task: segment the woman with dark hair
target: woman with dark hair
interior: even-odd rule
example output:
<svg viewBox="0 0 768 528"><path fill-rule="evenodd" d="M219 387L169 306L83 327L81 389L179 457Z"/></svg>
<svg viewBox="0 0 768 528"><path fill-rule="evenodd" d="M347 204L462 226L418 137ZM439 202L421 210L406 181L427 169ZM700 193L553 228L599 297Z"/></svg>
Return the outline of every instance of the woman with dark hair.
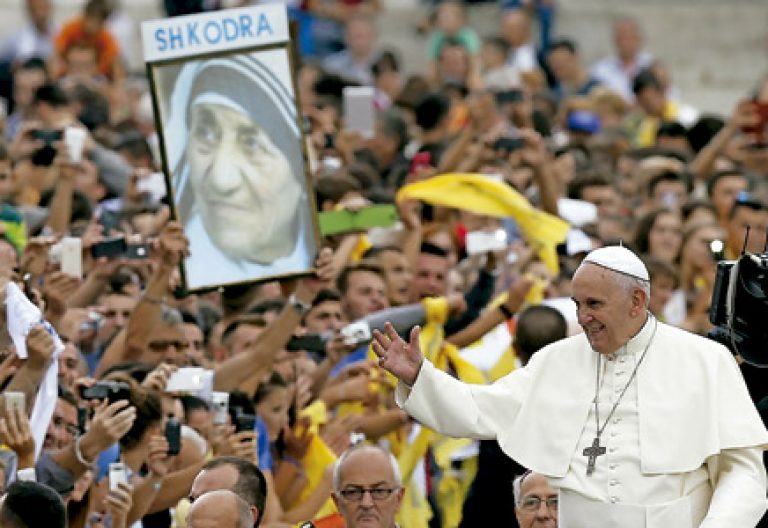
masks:
<svg viewBox="0 0 768 528"><path fill-rule="evenodd" d="M638 223L634 242L638 251L642 254L654 257L671 264L676 261L682 243L681 226L681 221L678 214L670 210L662 208L653 210L642 217Z"/></svg>
<svg viewBox="0 0 768 528"><path fill-rule="evenodd" d="M192 289L206 285L239 282L258 276L277 275L300 272L310 268L314 255L313 228L309 198L304 188L305 174L295 101L285 49L258 52L259 59L252 55L215 58L185 64L176 76L167 106L160 109L165 123L165 149L174 184L174 202L190 243L190 255L185 262L188 283Z"/></svg>

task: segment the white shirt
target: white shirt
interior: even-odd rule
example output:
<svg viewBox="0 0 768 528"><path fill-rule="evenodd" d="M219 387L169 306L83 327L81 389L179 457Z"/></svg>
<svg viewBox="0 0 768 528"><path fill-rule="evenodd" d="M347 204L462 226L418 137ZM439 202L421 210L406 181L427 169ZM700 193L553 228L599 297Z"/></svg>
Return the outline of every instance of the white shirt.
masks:
<svg viewBox="0 0 768 528"><path fill-rule="evenodd" d="M638 54L634 63L630 68L626 68L623 62L616 56L607 57L597 62L592 69L592 76L598 80L605 87L619 94L628 102L633 102L635 99L632 87L633 80L639 71L648 66L652 63L653 58L648 52L642 52Z"/></svg>
<svg viewBox="0 0 768 528"><path fill-rule="evenodd" d="M532 44L529 43L516 48L510 48L507 61L509 66L522 73L532 71L537 68L537 62L535 49Z"/></svg>

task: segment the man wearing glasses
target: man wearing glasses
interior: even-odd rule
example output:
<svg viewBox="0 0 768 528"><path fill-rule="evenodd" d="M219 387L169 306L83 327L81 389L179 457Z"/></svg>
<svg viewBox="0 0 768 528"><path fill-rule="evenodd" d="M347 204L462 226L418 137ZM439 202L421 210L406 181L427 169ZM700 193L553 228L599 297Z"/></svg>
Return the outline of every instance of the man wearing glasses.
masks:
<svg viewBox="0 0 768 528"><path fill-rule="evenodd" d="M334 468L332 497L339 512L345 520L346 528L396 528L395 517L400 507L404 491L397 461L390 453L376 446L359 444L350 448L340 456Z"/></svg>
<svg viewBox="0 0 768 528"><path fill-rule="evenodd" d="M549 483L548 479L543 475L529 471L515 479L513 486L515 498L515 514L520 528L556 528L558 515L558 493Z"/></svg>

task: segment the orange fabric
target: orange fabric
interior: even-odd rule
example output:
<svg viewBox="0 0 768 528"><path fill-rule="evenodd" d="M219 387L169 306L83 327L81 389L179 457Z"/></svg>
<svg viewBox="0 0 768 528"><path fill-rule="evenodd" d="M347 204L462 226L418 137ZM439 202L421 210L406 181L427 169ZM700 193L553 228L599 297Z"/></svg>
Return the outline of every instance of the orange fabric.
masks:
<svg viewBox="0 0 768 528"><path fill-rule="evenodd" d="M312 521L315 528L345 528L345 523L343 517L337 512L322 518L318 519Z"/></svg>
<svg viewBox="0 0 768 528"><path fill-rule="evenodd" d="M99 72L106 76L111 76L114 64L118 60L119 52L119 46L116 40L113 36L107 29L103 28L93 35L89 35L85 34L84 17L78 17L64 24L59 33L56 37L54 43L57 52L63 61L67 50L74 44L85 43L94 46L98 52Z"/></svg>

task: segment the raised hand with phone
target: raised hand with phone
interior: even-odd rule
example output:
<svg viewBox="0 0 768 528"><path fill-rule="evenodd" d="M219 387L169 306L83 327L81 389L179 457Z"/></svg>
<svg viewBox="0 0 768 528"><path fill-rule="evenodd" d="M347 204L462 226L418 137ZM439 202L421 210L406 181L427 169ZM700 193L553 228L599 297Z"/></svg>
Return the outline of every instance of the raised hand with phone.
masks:
<svg viewBox="0 0 768 528"><path fill-rule="evenodd" d="M15 452L18 458L18 469L24 469L34 467L35 457L35 442L30 429L29 420L23 404L11 406L9 396L12 394L6 393L6 417L0 420L0 440L12 450ZM23 396L21 392L16 394Z"/></svg>

